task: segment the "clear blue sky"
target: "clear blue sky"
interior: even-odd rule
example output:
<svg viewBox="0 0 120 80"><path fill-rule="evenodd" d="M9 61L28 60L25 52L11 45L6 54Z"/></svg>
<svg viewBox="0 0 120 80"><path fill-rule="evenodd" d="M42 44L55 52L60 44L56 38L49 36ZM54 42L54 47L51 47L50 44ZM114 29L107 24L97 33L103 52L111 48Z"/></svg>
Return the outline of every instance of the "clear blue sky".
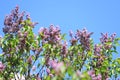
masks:
<svg viewBox="0 0 120 80"><path fill-rule="evenodd" d="M59 25L63 33L68 33L70 29L71 30L75 31L77 29L81 29L85 27L90 31L94 32L93 36L92 36L96 42L100 42L98 40L100 37L100 33L103 32L114 33L115 31L120 38L120 33L119 29L120 25L120 0L58 0L28 0L1 0L0 3L1 8L0 9L0 34L2 34L3 23L5 15L9 14L12 9L17 5L19 5L22 12L24 10L31 15L32 20L35 21L39 22L39 23L34 30L36 33L40 27L49 27L50 24Z"/></svg>

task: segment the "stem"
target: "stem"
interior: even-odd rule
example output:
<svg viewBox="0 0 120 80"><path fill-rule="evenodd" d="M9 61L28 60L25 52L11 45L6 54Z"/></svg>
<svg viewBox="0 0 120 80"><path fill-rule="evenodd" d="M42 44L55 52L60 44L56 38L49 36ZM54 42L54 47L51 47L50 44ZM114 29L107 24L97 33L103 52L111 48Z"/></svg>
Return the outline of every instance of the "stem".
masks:
<svg viewBox="0 0 120 80"><path fill-rule="evenodd" d="M81 71L83 66L85 63L87 56L88 53L86 53L85 58L84 56L83 62L82 62L79 70Z"/></svg>

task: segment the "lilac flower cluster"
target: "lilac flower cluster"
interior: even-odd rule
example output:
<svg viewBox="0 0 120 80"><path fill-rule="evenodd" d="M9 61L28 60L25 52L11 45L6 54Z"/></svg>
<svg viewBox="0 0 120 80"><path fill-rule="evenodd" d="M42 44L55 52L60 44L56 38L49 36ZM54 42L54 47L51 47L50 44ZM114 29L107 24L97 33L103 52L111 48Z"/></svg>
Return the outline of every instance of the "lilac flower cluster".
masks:
<svg viewBox="0 0 120 80"><path fill-rule="evenodd" d="M76 44L76 43L78 40L81 44L83 48L83 49L88 50L90 50L90 38L93 33L94 32L89 32L85 29L81 30L83 31L77 30L77 31L75 35L75 37L73 37L73 32L70 32L70 35L72 39L70 41L72 45Z"/></svg>
<svg viewBox="0 0 120 80"><path fill-rule="evenodd" d="M61 70L64 65L64 63L62 62L58 62L54 60L49 60L48 65L49 63L49 67L50 65L52 69L54 69L56 74L62 73L61 72ZM48 70L47 71L50 75L50 71Z"/></svg>
<svg viewBox="0 0 120 80"><path fill-rule="evenodd" d="M19 8L17 5L16 8L13 10L12 10L11 14L5 17L4 23L5 27L3 28L3 32L6 33L15 33L19 31L21 27L24 27L22 26L26 25L26 23L23 22L25 22L24 18L25 14L25 11L21 13L19 13ZM35 22L30 22L28 23L27 23L27 25L33 27L37 24L39 23ZM29 15L26 15L26 20L31 20Z"/></svg>
<svg viewBox="0 0 120 80"><path fill-rule="evenodd" d="M20 42L19 43L18 47L19 49L23 49L23 47L25 47L26 42L26 38L28 34L27 32L23 33L23 32L19 30L18 33L18 37Z"/></svg>
<svg viewBox="0 0 120 80"><path fill-rule="evenodd" d="M15 10L12 11L10 15L6 16L4 22L5 27L3 28L3 32L6 33L13 33L17 32L20 28L21 27L22 27L21 23L23 22L24 13L26 12L23 12L19 14L19 8L20 7L16 6Z"/></svg>
<svg viewBox="0 0 120 80"><path fill-rule="evenodd" d="M104 63L104 60L108 58L109 57L104 54L104 49L107 50L112 48L112 44L115 38L115 34L116 36L115 32L114 34L112 34L109 38L108 33L102 34L104 33L101 33L102 37L101 36L100 40L102 44L96 44L94 47L94 54L93 61L97 63L95 64L96 65L92 64L93 69L94 67L101 68L102 66L103 61ZM107 78L108 76L108 72L107 72L102 75ZM108 69L107 67L106 69Z"/></svg>
<svg viewBox="0 0 120 80"><path fill-rule="evenodd" d="M88 70L88 74L91 76L92 80L102 80L102 78L101 74L95 75L95 71L94 70L90 70L89 72Z"/></svg>
<svg viewBox="0 0 120 80"><path fill-rule="evenodd" d="M90 75L92 79L93 80L103 80L102 77L102 75L100 74L96 75L94 70L90 70L89 72L88 70L88 75ZM105 80L109 80L108 76L106 75L107 76L103 79Z"/></svg>
<svg viewBox="0 0 120 80"><path fill-rule="evenodd" d="M47 68L46 71L50 77L53 77L54 76L51 72L49 68Z"/></svg>
<svg viewBox="0 0 120 80"><path fill-rule="evenodd" d="M93 60L96 61L97 61L96 66L97 67L101 67L102 63L106 57L105 54L104 56L102 52L104 51L102 51L103 47L104 46L96 44L94 48L94 56Z"/></svg>
<svg viewBox="0 0 120 80"><path fill-rule="evenodd" d="M70 42L73 47L74 44L75 46L78 40L75 38L77 37L73 37L73 33L74 32L70 31L69 34L71 38Z"/></svg>
<svg viewBox="0 0 120 80"><path fill-rule="evenodd" d="M104 47L101 43L100 45L96 44L94 48L94 54L92 66L94 68L99 68L103 67L103 62L104 64L105 59L107 59L107 57L108 56L104 55L103 51L103 47ZM101 75L97 75L100 76L105 78L105 80L108 80L109 77L108 76L109 72L108 74L108 71L105 72L100 74L103 74ZM94 75L95 71L93 70L91 70L90 73L92 74L93 72L93 75L90 75L94 77ZM96 79L96 78L95 76L95 80L102 80L102 78L100 79ZM108 70L108 67L105 69ZM94 63L95 61L95 65Z"/></svg>
<svg viewBox="0 0 120 80"><path fill-rule="evenodd" d="M100 40L103 45L105 49L111 49L112 45L113 40L114 41L116 34L114 34L116 33L112 34L109 38L108 33L102 34L104 33L101 33L102 37L101 36ZM107 44L107 43L111 43L112 44Z"/></svg>
<svg viewBox="0 0 120 80"><path fill-rule="evenodd" d="M64 42L62 46L61 53L63 56L64 57L66 57L67 53L68 53L67 42Z"/></svg>
<svg viewBox="0 0 120 80"><path fill-rule="evenodd" d="M81 30L83 31L77 30L76 36L79 41L82 45L84 49L89 50L90 50L90 36L94 33L92 32L87 32L87 30L85 29Z"/></svg>
<svg viewBox="0 0 120 80"><path fill-rule="evenodd" d="M60 33L61 35L60 30L58 27L54 27L54 25L50 25L49 29L41 27L39 31L39 35L41 36L43 45L45 43L55 44L60 42L58 41L62 40L61 39Z"/></svg>
<svg viewBox="0 0 120 80"><path fill-rule="evenodd" d="M102 51L102 45L95 44L94 50L94 54L97 55L99 55Z"/></svg>

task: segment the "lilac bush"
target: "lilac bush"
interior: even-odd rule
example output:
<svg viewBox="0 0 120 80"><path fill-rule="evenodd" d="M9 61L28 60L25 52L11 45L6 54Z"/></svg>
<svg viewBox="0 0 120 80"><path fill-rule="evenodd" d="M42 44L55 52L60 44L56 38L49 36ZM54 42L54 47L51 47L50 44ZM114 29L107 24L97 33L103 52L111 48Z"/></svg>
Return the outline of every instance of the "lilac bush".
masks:
<svg viewBox="0 0 120 80"><path fill-rule="evenodd" d="M117 37L115 33L109 36L108 33L101 33L101 35L100 42L95 44L93 39L91 37L93 33L88 31L85 28L81 30L79 28L75 33L71 31L70 30L69 37L70 35L70 40L66 40L65 38L65 34L62 34L60 28L57 26L51 25L47 28L43 27L40 28L37 35L34 34L33 29L37 23L32 21L29 15L28 14L27 16L25 12L20 13L19 11L19 7L17 5L16 8L12 10L11 14L6 16L5 18L3 30L4 34L4 37L0 37L0 46L2 50L2 52L0 55L0 79L5 80L9 80L16 79L20 80L22 79L18 76L23 76L25 80L78 80L102 80L117 79L118 76L119 78L120 72L120 58L113 59L113 54L118 53L116 48L120 45L119 40L120 42L120 38Z"/></svg>

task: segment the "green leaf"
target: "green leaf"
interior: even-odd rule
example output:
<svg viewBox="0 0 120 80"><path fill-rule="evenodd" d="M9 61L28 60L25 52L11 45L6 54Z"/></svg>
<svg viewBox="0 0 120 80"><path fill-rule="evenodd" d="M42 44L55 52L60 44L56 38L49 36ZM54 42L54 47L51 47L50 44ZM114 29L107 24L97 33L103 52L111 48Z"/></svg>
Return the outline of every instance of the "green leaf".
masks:
<svg viewBox="0 0 120 80"><path fill-rule="evenodd" d="M73 68L69 66L67 69L68 74L71 75L73 74Z"/></svg>
<svg viewBox="0 0 120 80"><path fill-rule="evenodd" d="M87 64L85 65L88 70L90 70L90 65Z"/></svg>
<svg viewBox="0 0 120 80"><path fill-rule="evenodd" d="M112 70L112 74L114 74L114 70Z"/></svg>
<svg viewBox="0 0 120 80"><path fill-rule="evenodd" d="M64 41L65 39L66 34L62 34L64 35L61 35L61 37Z"/></svg>
<svg viewBox="0 0 120 80"><path fill-rule="evenodd" d="M50 80L50 76L47 76L48 77L44 79L49 80Z"/></svg>
<svg viewBox="0 0 120 80"><path fill-rule="evenodd" d="M23 70L23 67L21 67L20 70L21 74Z"/></svg>
<svg viewBox="0 0 120 80"><path fill-rule="evenodd" d="M73 73L72 80L76 80L77 76L76 73Z"/></svg>
<svg viewBox="0 0 120 80"><path fill-rule="evenodd" d="M90 50L88 53L88 57L91 57L92 56L92 52Z"/></svg>
<svg viewBox="0 0 120 80"><path fill-rule="evenodd" d="M119 65L120 63L120 59L119 57L116 61L118 62Z"/></svg>
<svg viewBox="0 0 120 80"><path fill-rule="evenodd" d="M52 47L50 45L46 43L46 45L45 43L43 47L45 48Z"/></svg>
<svg viewBox="0 0 120 80"><path fill-rule="evenodd" d="M62 74L64 74L65 70L66 70L65 66L62 66L61 69Z"/></svg>

